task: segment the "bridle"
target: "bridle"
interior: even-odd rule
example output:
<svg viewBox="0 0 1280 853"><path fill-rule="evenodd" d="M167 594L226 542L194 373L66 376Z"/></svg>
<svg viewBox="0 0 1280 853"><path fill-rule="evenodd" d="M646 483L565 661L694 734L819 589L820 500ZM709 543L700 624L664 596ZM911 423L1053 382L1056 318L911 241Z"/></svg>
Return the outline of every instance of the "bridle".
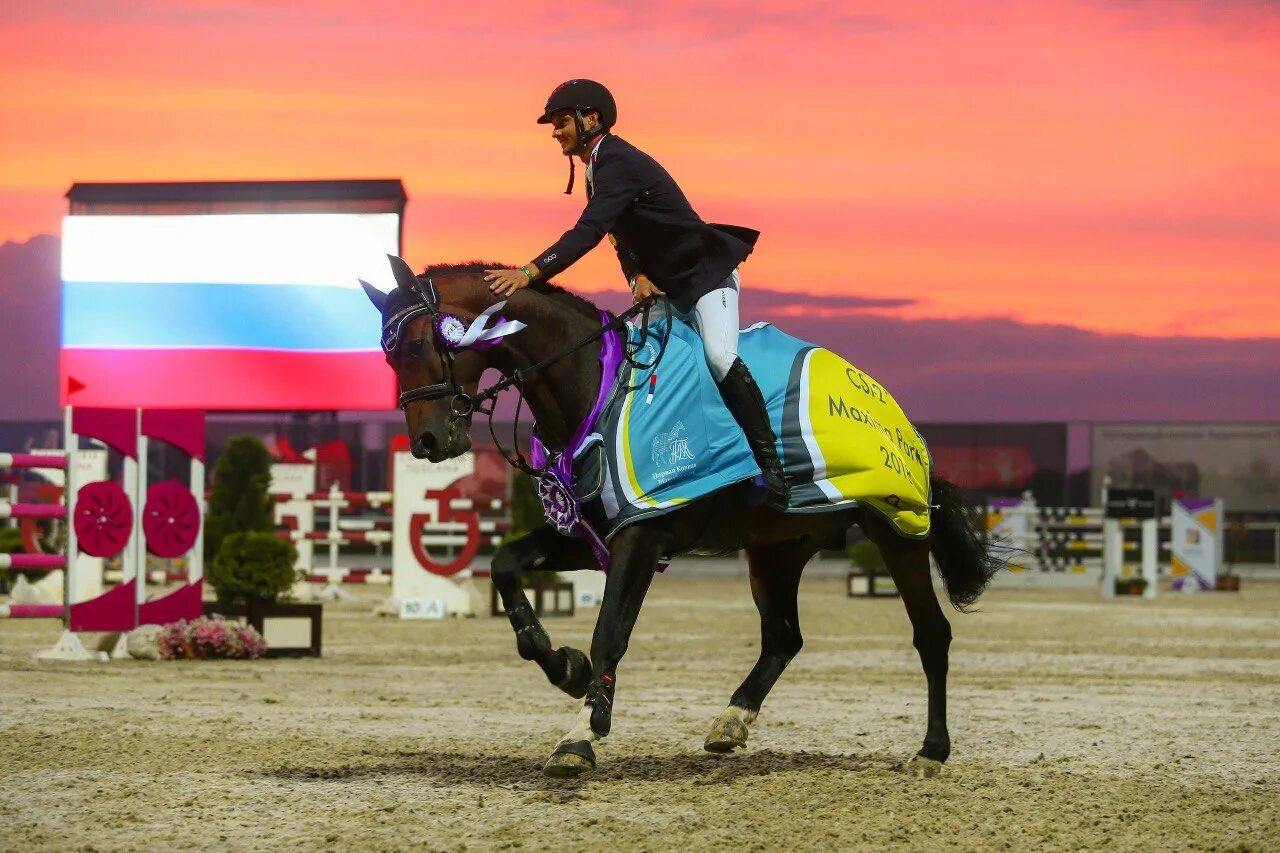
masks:
<svg viewBox="0 0 1280 853"><path fill-rule="evenodd" d="M403 411L408 404L417 401L433 401L450 396L450 419L461 419L475 411L477 398L467 394L457 381L453 350L438 344L432 347L436 351L446 381L405 391L398 396L398 408ZM400 331L411 320L425 313L429 315L434 326L440 315L440 298L438 289L429 277L425 282L420 278L414 277L414 290L420 301L399 313L384 324L382 347L386 353L394 353L400 346ZM422 341L425 351L426 343L425 336Z"/></svg>
<svg viewBox="0 0 1280 853"><path fill-rule="evenodd" d="M538 372L624 326L629 319L640 314L644 315L642 326L647 332L649 312L657 300L657 296L649 296L577 342L525 368L513 370L511 374L473 395L466 393L457 380L453 349L441 345L438 334L433 336L433 346L442 367L445 381L404 391L398 396L398 408L403 411L408 404L419 401L429 402L450 397L449 422L462 420L477 411L488 416L490 433L503 457L512 466L537 477L542 475L527 464L516 442L514 457L508 454L495 434L493 422L495 408L492 404L502 391L515 386L520 394L512 435L518 432L520 412L524 401L526 380ZM414 276L414 291L420 301L403 309L383 323L382 350L391 355L401 346L401 331L409 321L425 313L430 317L434 328L438 330L441 316L439 291L430 277L424 279ZM625 360L637 369L648 370L661 360L669 337L671 321L671 305L664 300L667 323L653 362L646 365L634 361L631 346L623 346ZM638 352L648 343L642 338L633 351ZM424 352L428 342L424 336L422 343Z"/></svg>

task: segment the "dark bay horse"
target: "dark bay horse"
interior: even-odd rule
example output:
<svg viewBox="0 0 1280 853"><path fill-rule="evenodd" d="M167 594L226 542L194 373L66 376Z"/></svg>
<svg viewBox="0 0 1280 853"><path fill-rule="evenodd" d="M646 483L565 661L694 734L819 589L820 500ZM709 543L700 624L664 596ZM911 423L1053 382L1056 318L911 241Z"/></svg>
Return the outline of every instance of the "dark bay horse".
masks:
<svg viewBox="0 0 1280 853"><path fill-rule="evenodd" d="M574 725L554 749L543 770L550 776L572 776L596 766L593 742L609 734L618 668L660 559L692 552L746 550L752 595L762 620L760 658L713 724L704 744L709 751L730 751L744 745L764 699L803 643L797 614L797 588L805 565L823 547L842 547L847 529L856 523L879 548L908 613L927 684L927 722L923 746L905 767L917 775L935 775L951 751L946 721L946 681L951 630L934 591L929 558L932 552L951 603L962 610L977 599L1001 564L986 548L977 516L954 485L933 476L931 531L926 540L907 539L875 511L858 506L819 513L784 514L749 499L756 487L748 480L667 513L621 529L608 544L610 567L588 657L578 649L554 646L523 592L521 580L525 571L600 570L592 550L584 540L561 535L550 523L499 549L492 562L492 578L515 633L519 655L538 664L554 686L585 702ZM365 287L383 316L387 360L397 375L414 456L438 462L469 451L472 408L482 373L487 367L519 380L543 441L553 451L564 447L593 406L602 377L598 340L529 374L516 374L559 354L601 329L601 313L589 301L541 281L515 293L501 310L504 319L523 322L527 328L486 347L454 349L441 340L441 319L449 319L454 336L497 302L483 279L486 264L434 266L419 277L400 259L392 257L398 288L387 296Z"/></svg>

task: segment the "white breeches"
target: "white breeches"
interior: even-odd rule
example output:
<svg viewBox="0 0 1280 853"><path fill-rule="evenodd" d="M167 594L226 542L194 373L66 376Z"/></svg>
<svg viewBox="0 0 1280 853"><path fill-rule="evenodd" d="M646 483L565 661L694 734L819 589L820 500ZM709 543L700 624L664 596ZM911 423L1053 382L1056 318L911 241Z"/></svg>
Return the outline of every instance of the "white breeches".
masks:
<svg viewBox="0 0 1280 853"><path fill-rule="evenodd" d="M723 281L724 286L711 291L699 299L691 313L704 345L704 350L708 366L717 383L721 382L738 356L739 315L738 306L739 273L735 270Z"/></svg>

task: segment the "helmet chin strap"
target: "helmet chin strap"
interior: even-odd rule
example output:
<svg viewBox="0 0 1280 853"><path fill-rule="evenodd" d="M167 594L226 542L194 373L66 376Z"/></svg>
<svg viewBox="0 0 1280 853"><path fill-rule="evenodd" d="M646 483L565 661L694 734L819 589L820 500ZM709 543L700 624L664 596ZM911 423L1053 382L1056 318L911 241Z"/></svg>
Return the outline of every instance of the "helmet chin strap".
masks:
<svg viewBox="0 0 1280 853"><path fill-rule="evenodd" d="M574 117L575 127L578 143L565 155L569 158L570 172L568 183L564 194L572 194L575 180L575 168L574 157L578 154L585 152L592 139L605 131L605 126L598 124L590 130L586 130L584 113L580 110L574 110Z"/></svg>

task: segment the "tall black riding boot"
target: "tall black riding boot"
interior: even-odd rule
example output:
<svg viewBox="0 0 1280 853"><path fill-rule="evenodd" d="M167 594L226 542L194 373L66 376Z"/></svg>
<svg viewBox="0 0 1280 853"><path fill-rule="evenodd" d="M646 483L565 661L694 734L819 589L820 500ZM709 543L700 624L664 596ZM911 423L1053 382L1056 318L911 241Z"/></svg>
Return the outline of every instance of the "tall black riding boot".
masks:
<svg viewBox="0 0 1280 853"><path fill-rule="evenodd" d="M790 488L776 450L776 436L772 429L763 395L744 362L738 357L718 387L725 404L743 431L756 461L762 472L764 483L769 492L765 503L779 509L788 508Z"/></svg>

